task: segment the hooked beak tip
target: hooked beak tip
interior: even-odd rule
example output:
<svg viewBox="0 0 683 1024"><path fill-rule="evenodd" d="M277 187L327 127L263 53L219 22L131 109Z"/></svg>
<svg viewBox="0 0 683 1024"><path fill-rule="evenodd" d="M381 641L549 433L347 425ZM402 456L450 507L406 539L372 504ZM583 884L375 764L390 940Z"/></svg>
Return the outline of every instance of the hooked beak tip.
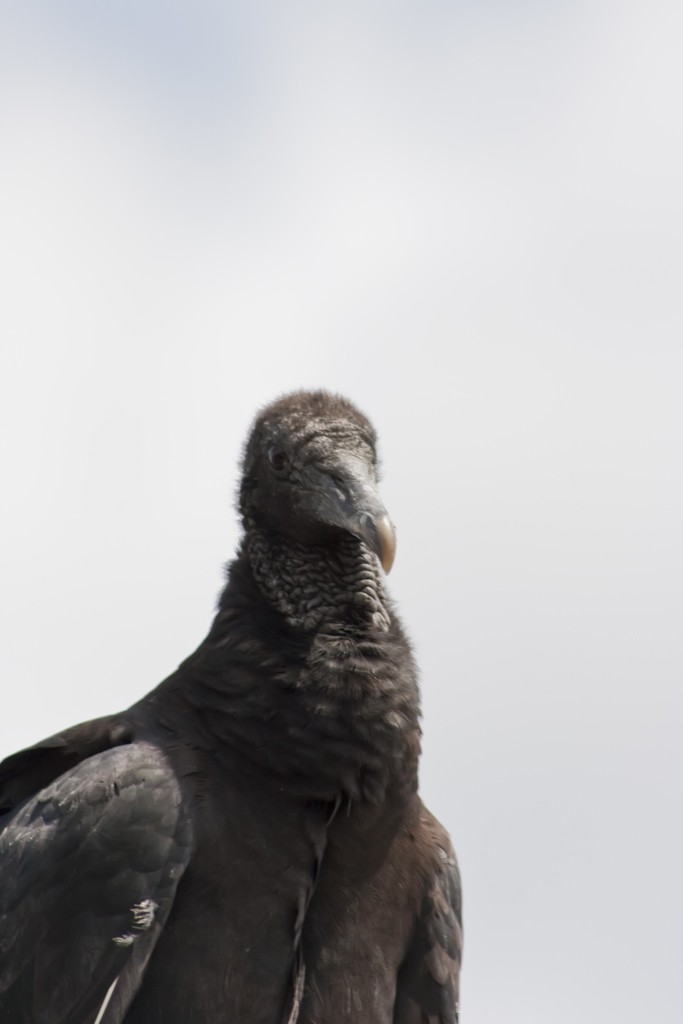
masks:
<svg viewBox="0 0 683 1024"><path fill-rule="evenodd" d="M385 573L389 574L394 562L396 551L396 531L387 514L379 518L374 524L378 540L378 557Z"/></svg>

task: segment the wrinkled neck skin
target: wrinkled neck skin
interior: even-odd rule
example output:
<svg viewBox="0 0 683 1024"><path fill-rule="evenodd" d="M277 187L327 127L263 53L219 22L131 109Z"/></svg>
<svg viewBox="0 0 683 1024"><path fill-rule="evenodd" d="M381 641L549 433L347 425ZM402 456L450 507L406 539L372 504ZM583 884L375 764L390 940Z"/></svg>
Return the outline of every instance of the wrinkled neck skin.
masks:
<svg viewBox="0 0 683 1024"><path fill-rule="evenodd" d="M341 534L336 548L309 546L267 534L252 523L247 532L246 549L254 577L263 595L282 615L292 628L308 632L321 632L328 635L366 636L389 631L391 616L388 598L384 589L377 559L359 539L347 534Z"/></svg>
<svg viewBox="0 0 683 1024"><path fill-rule="evenodd" d="M416 791L419 748L419 696L412 652L386 595L374 556L355 538L344 538L336 551L268 540L257 529L250 529L236 560L232 563L217 615L206 641L179 669L183 699L193 706L206 731L206 745L214 756L236 756L260 770L277 775L282 789L307 798L337 801L346 799L377 804L394 792L399 802Z"/></svg>

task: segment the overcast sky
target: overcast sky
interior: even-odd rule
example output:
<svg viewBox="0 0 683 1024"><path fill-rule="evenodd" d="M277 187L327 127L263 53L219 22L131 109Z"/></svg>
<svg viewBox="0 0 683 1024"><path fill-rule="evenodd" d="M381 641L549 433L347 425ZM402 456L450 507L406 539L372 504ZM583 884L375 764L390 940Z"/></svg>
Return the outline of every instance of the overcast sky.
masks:
<svg viewBox="0 0 683 1024"><path fill-rule="evenodd" d="M385 501L397 525L400 545L390 584L420 659L424 703L423 795L452 833L464 875L466 944L462 1002L466 1024L678 1024L683 1018L682 747L683 487L683 114L682 9L676 2L352 2L21 2L0 15L0 364L2 700L0 751L8 753L66 725L127 706L168 674L202 640L238 530L233 501L240 447L255 410L285 389L321 385L348 395L375 421L382 441Z"/></svg>

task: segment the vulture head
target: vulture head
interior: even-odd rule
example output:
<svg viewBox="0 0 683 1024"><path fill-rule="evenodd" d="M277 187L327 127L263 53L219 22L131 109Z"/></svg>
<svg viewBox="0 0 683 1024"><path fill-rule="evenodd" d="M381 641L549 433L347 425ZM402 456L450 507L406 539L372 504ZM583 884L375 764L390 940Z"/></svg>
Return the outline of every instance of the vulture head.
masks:
<svg viewBox="0 0 683 1024"><path fill-rule="evenodd" d="M389 572L394 559L396 544L394 528L378 493L376 435L371 423L345 398L322 391L301 391L284 396L263 409L257 417L245 448L239 505L247 533L253 528L282 544L294 544L300 549L337 549L344 538L354 537L376 555L385 571Z"/></svg>

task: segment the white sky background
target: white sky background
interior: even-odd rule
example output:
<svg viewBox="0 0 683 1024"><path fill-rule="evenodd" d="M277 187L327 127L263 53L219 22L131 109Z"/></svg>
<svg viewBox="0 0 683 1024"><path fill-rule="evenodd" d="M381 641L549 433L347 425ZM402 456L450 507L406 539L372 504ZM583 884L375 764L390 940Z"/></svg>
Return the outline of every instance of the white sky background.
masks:
<svg viewBox="0 0 683 1024"><path fill-rule="evenodd" d="M168 674L202 639L238 532L232 501L241 444L255 409L285 389L322 385L349 395L374 419L382 440L385 501L399 529L399 555L390 583L422 665L425 718L422 793L455 837L465 884L464 1016L468 1024L671 1023L682 1020L682 663L683 115L682 8L673 2L504 3L86 3L21 3L0 24L0 360L2 704L0 750L7 753L63 726L126 706Z"/></svg>

